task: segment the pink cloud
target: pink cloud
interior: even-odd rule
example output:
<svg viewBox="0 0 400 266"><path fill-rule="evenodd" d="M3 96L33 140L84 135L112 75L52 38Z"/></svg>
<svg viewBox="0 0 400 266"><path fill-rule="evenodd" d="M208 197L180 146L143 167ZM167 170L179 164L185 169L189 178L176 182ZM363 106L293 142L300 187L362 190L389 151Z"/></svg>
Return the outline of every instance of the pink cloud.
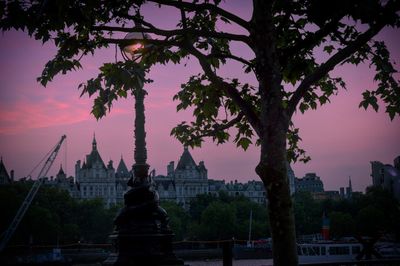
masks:
<svg viewBox="0 0 400 266"><path fill-rule="evenodd" d="M38 103L23 101L16 102L13 108L9 109L5 106L0 106L0 114L1 118L0 123L0 134L13 134L25 130L35 128L47 127L65 124L70 124L90 119L89 118L89 111L81 106L58 101L51 99L46 100Z"/></svg>

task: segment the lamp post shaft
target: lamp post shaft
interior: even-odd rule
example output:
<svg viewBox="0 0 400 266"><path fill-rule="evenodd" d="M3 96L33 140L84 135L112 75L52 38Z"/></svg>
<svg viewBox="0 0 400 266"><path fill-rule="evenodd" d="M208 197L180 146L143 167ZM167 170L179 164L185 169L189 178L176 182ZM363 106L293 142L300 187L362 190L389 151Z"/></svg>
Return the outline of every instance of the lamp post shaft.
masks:
<svg viewBox="0 0 400 266"><path fill-rule="evenodd" d="M149 166L146 162L147 160L147 153L145 137L146 137L145 126L144 101L145 93L142 87L135 92L135 114L136 112L135 121L135 127L134 131L135 141L135 146L134 155L135 163L133 167L134 173L136 180L142 183L147 179Z"/></svg>

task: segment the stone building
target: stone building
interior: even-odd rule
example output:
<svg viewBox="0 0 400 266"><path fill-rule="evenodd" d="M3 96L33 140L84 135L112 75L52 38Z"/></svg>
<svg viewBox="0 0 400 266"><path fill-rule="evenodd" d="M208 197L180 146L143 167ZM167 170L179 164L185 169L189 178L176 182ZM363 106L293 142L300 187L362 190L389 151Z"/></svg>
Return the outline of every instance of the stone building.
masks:
<svg viewBox="0 0 400 266"><path fill-rule="evenodd" d="M394 159L393 166L389 164L384 164L378 161L371 161L371 169L372 185L377 187L381 187L389 191L400 201L400 155Z"/></svg>
<svg viewBox="0 0 400 266"><path fill-rule="evenodd" d="M257 203L262 204L266 203L266 194L264 184L260 181L251 180L244 183L237 182L237 180L227 183L223 180L209 180L209 191L211 194L218 195L220 191L225 191L228 195L233 196L237 196L241 195L247 197L252 201ZM288 167L287 174L289 179L290 191L291 195L293 195L295 191L295 176L293 170L288 163Z"/></svg>
<svg viewBox="0 0 400 266"><path fill-rule="evenodd" d="M173 200L185 207L187 207L191 200L195 198L199 194L208 193L209 188L208 185L208 173L203 161L196 164L187 147L184 147L184 150L177 164L176 169L174 161L170 162L167 167L167 176L159 175L154 177L155 184L161 200Z"/></svg>
<svg viewBox="0 0 400 266"><path fill-rule="evenodd" d="M324 200L328 199L333 200L338 200L342 199L340 195L339 191L330 190L330 191L317 192L313 192L312 195L313 199L318 200Z"/></svg>
<svg viewBox="0 0 400 266"><path fill-rule="evenodd" d="M300 192L302 191L315 193L316 192L323 192L324 190L323 183L320 178L319 176L318 176L314 173L308 173L302 178L295 178L295 190Z"/></svg>
<svg viewBox="0 0 400 266"><path fill-rule="evenodd" d="M185 147L175 168L175 162L171 161L167 166L167 175L156 175L154 170L150 174L153 178L157 190L161 200L168 200L176 202L186 208L189 207L190 201L200 194L217 194L221 191L226 191L230 196L242 195L257 203L265 203L265 192L264 187L261 181L249 181L243 184L236 182L225 183L223 180L214 180L208 179L208 171L203 161L201 161L197 164L194 160L187 147ZM107 207L111 206L118 203L122 204L124 199L124 193L130 188L126 185L132 175L132 171L128 169L124 161L122 155L116 171L114 168L111 159L106 166L100 155L97 146L97 142L94 136L92 143L92 149L82 162L78 160L75 166L75 184L73 177L67 178L61 166L56 178L47 182L69 191L72 196L79 199L85 199L102 198ZM288 173L291 192L293 195L295 189L294 174L289 165Z"/></svg>
<svg viewBox="0 0 400 266"><path fill-rule="evenodd" d="M74 176L69 176L68 178L61 165L60 164L60 168L55 178L52 176L49 178L46 177L44 180L44 185L56 187L60 189L62 189L66 191L70 194L71 197L76 198L80 198L80 193L79 188L75 182Z"/></svg>
<svg viewBox="0 0 400 266"><path fill-rule="evenodd" d="M264 185L261 181L249 181L245 183L240 183L236 181L227 183L223 180L216 180L208 179L207 170L204 163L202 161L197 165L193 159L188 149L186 146L175 169L173 160L167 167L167 176L159 175L154 178L155 184L161 200L169 200L174 201L183 206L188 207L191 200L195 198L199 194L210 193L208 194L218 195L221 190L232 196L237 196L242 195L257 203L264 204L266 201ZM293 171L289 165L288 170L288 175L290 186L291 194L293 194L295 189L294 182L295 177Z"/></svg>
<svg viewBox="0 0 400 266"><path fill-rule="evenodd" d="M340 187L340 198L345 199L351 199L353 194L353 190L351 181L351 177L349 175L349 183L347 187Z"/></svg>
<svg viewBox="0 0 400 266"><path fill-rule="evenodd" d="M122 155L121 154L121 158L117 168L117 170L115 174L116 188L116 199L117 203L123 204L124 202L124 194L129 188L127 184L132 175L132 171L129 171L123 159Z"/></svg>
<svg viewBox="0 0 400 266"><path fill-rule="evenodd" d="M0 185L3 185L12 183L14 180L14 172L12 169L9 174L3 162L2 156L0 159Z"/></svg>
<svg viewBox="0 0 400 266"><path fill-rule="evenodd" d="M291 167L289 163L287 163L287 173L289 181L290 194L292 195L296 192L295 177L296 179L294 172Z"/></svg>
<svg viewBox="0 0 400 266"><path fill-rule="evenodd" d="M106 166L103 161L98 151L95 136L92 143L92 151L86 157L82 164L80 160L77 161L75 165L75 173L76 181L79 187L80 193L80 199L102 198L106 206L109 207L117 203L116 181L115 172L111 159Z"/></svg>
<svg viewBox="0 0 400 266"><path fill-rule="evenodd" d="M263 183L259 181L252 180L245 183L240 183L235 180L234 182L230 182L226 185L228 194L231 196L237 196L241 195L246 197L250 199L252 201L261 204L266 203L266 194Z"/></svg>

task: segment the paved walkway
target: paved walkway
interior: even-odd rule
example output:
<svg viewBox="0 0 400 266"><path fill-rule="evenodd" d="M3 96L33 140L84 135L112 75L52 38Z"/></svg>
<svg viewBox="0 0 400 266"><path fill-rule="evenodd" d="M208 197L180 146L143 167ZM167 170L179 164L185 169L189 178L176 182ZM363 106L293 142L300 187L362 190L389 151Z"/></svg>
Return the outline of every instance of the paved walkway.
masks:
<svg viewBox="0 0 400 266"><path fill-rule="evenodd" d="M233 266L271 266L272 264L272 259L264 259L260 260L233 260ZM185 265L194 266L222 266L222 260L211 260L207 261L185 261Z"/></svg>

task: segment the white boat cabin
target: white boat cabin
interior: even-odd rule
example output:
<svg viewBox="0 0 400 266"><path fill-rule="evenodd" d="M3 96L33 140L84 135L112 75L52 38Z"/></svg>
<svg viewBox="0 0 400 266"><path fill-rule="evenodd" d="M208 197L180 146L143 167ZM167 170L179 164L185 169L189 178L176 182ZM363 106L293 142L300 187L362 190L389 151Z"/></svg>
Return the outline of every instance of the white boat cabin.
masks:
<svg viewBox="0 0 400 266"><path fill-rule="evenodd" d="M335 262L339 262L352 261L356 260L356 256L361 252L362 246L360 243L315 243L299 244L297 245L298 249L299 261L300 263Z"/></svg>

